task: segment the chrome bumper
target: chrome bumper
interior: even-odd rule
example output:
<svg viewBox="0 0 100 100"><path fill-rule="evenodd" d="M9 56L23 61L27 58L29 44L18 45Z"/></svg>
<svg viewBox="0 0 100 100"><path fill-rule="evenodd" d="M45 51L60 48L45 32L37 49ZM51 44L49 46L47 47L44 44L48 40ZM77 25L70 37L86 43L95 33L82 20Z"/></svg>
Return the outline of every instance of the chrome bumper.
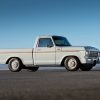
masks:
<svg viewBox="0 0 100 100"><path fill-rule="evenodd" d="M100 63L100 58L86 58L86 63L89 64L93 64L95 67L95 65Z"/></svg>

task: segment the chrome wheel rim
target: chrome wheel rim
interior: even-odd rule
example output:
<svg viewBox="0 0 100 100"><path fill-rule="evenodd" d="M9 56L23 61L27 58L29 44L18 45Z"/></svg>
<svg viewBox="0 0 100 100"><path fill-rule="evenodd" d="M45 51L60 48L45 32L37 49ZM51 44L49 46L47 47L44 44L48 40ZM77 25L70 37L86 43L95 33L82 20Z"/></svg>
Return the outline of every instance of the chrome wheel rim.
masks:
<svg viewBox="0 0 100 100"><path fill-rule="evenodd" d="M68 67L71 69L72 69L76 68L77 64L77 62L74 58L70 58L72 59L69 59L68 63Z"/></svg>
<svg viewBox="0 0 100 100"><path fill-rule="evenodd" d="M13 70L17 70L19 68L19 64L18 60L13 60L11 64Z"/></svg>

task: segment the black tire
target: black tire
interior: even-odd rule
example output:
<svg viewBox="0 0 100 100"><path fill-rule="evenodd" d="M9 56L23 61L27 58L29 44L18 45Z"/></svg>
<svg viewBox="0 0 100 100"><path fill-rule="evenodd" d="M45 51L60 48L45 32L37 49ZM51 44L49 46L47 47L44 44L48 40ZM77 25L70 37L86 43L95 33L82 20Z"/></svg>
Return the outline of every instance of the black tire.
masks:
<svg viewBox="0 0 100 100"><path fill-rule="evenodd" d="M69 71L77 71L79 68L80 63L78 59L75 57L67 57L64 62L64 64L65 68ZM72 61L71 62L71 60L72 60Z"/></svg>
<svg viewBox="0 0 100 100"><path fill-rule="evenodd" d="M38 67L30 67L26 69L28 70L27 71L31 72L35 72L40 68Z"/></svg>
<svg viewBox="0 0 100 100"><path fill-rule="evenodd" d="M11 58L8 63L8 67L11 72L17 72L21 71L22 67L23 64L22 64L21 60L17 59L19 58Z"/></svg>
<svg viewBox="0 0 100 100"><path fill-rule="evenodd" d="M80 68L82 71L90 71L93 67L93 65L81 65Z"/></svg>

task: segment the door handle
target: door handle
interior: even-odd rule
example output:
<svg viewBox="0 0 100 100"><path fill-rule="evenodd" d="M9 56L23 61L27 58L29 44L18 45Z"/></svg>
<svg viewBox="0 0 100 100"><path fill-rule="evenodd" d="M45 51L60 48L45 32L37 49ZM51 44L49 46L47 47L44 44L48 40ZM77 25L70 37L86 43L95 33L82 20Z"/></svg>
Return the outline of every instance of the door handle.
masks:
<svg viewBox="0 0 100 100"><path fill-rule="evenodd" d="M57 51L61 51L61 48L57 48Z"/></svg>

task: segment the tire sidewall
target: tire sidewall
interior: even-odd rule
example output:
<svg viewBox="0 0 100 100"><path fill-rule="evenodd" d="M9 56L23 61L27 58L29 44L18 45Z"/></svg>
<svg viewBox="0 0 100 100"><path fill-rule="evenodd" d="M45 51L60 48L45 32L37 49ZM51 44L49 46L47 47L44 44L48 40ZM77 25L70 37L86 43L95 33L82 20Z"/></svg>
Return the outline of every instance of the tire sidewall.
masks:
<svg viewBox="0 0 100 100"><path fill-rule="evenodd" d="M79 64L80 64L77 58L75 57L67 57L64 62L64 64L65 68L69 71L77 71L79 68ZM76 62L77 63L75 68L70 68L68 65L68 63L70 59L74 59Z"/></svg>
<svg viewBox="0 0 100 100"><path fill-rule="evenodd" d="M9 70L13 72L17 72L21 70L22 69L21 66L22 65L21 61L17 58L11 58L9 61L8 66ZM18 62L18 68L14 69L13 70L12 63L14 61L17 60Z"/></svg>

